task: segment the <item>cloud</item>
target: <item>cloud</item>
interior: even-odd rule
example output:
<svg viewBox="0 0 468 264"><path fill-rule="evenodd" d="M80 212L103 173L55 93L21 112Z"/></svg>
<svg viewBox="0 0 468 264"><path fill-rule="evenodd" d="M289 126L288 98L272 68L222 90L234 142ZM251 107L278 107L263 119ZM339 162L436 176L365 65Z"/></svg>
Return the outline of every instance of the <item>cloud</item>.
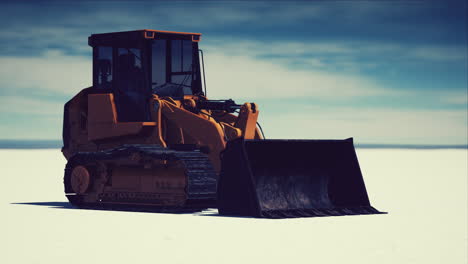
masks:
<svg viewBox="0 0 468 264"><path fill-rule="evenodd" d="M440 96L442 102L455 105L462 105L467 106L468 104L468 91L463 91L465 92L453 93L445 94Z"/></svg>
<svg viewBox="0 0 468 264"><path fill-rule="evenodd" d="M23 115L28 115L33 118L50 116L49 117L62 117L63 106L65 102L57 102L37 99L35 98L30 98L26 96L0 96L0 112L4 115L16 115L18 114Z"/></svg>
<svg viewBox="0 0 468 264"><path fill-rule="evenodd" d="M207 76L208 95L212 98L220 98L228 96L235 98L287 98L320 97L335 98L338 100L358 96L372 96L397 93L397 92L385 89L378 85L375 81L357 76L313 70L297 70L291 69L284 65L279 65L268 61L264 61L245 56L228 56L221 53L209 53L205 58L205 64Z"/></svg>
<svg viewBox="0 0 468 264"><path fill-rule="evenodd" d="M427 91L392 89L376 79L358 73L359 69L367 65L353 60L341 59L334 61L328 61L313 57L302 59L302 62L308 64L307 67L293 67L297 59L288 55L269 58L262 57L262 55L272 53L281 56L281 47L290 47L299 46L303 47L301 52L308 52L317 48L322 53L350 52L338 44L332 45L318 44L309 49L298 43L291 43L263 49L261 43L253 41L243 41L236 49L229 42L225 44L215 41L209 42L205 51L205 63L209 97L213 99L228 98L251 100L280 98L284 99L307 98L331 102L347 102L351 104L360 98L381 98L392 97L413 98L414 102L427 98L433 98L436 103L461 105L466 104L466 91L455 92L450 90ZM63 98L71 97L83 88L91 86L92 82L92 62L90 56L73 56L65 54L58 50L48 50L38 56L0 56L0 63L5 66L0 68L0 91L2 95L19 96L32 98L40 91L44 97L49 97L53 95ZM346 67L348 71L340 71L336 69ZM348 70L357 67L356 71ZM40 100L44 98L35 98Z"/></svg>
<svg viewBox="0 0 468 264"><path fill-rule="evenodd" d="M204 46L208 85L211 96L219 97L223 94L232 94L236 90L236 97L249 98L292 98L297 97L324 98L340 100L352 100L356 97L373 97L400 96L405 99L412 98L416 102L424 98L434 98L434 101L449 104L456 100L444 98L466 97L466 84L452 89L441 88L436 90L422 91L416 88L404 90L386 83L380 78L382 74L372 76L360 72L378 69L388 74L388 60L392 60L391 67L399 67L397 61L425 64L427 59L435 59L434 63L438 63L445 58L449 64L454 60L464 64L466 55L461 48L452 48L432 47L426 49L438 51L437 55L423 59L418 51L424 47L404 47L391 43L377 43L369 42L358 44L354 42L324 42L312 43L290 42L268 42L243 40L234 43L226 39L208 40ZM456 58L454 54L461 55ZM380 54L386 54L385 58Z"/></svg>
<svg viewBox="0 0 468 264"><path fill-rule="evenodd" d="M468 113L464 110L401 110L390 108L367 108L339 107L317 107L304 105L285 109L283 113L268 114L268 110L261 111L261 123L268 138L324 139L342 139L354 136L356 142L361 143L413 144L468 144Z"/></svg>
<svg viewBox="0 0 468 264"><path fill-rule="evenodd" d="M411 54L415 58L424 60L433 61L467 61L467 47L460 47L456 46L450 47L426 46L422 47L418 47L408 52L410 56Z"/></svg>
<svg viewBox="0 0 468 264"><path fill-rule="evenodd" d="M262 54L261 49L262 45L256 42L245 42L236 49L231 48L231 44L210 46L205 54L205 64L210 96L220 98L227 96L247 98L270 98L321 97L346 98L357 96L371 96L397 93L394 91L385 89L374 80L357 75L333 72L320 59L310 58L304 60L313 68L309 69L296 69L289 67L292 59L285 57L286 63L280 63L266 59L257 58ZM6 89L17 95L27 95L30 90L39 89L62 95L71 95L92 84L92 64L91 57L68 55L59 50L48 50L38 56L0 56L0 63L9 67L0 67L0 89ZM272 50L279 55L278 47L273 46ZM338 48L330 45L332 52L337 52ZM226 55L224 50L232 50L232 55ZM325 46L319 45L321 52L325 52ZM299 44L288 44L294 46L299 46Z"/></svg>
<svg viewBox="0 0 468 264"><path fill-rule="evenodd" d="M377 62L389 59L393 62L398 60L403 61L411 61L418 60L422 62L429 60L438 62L443 61L455 61L464 62L468 59L466 47L461 45L411 44L405 44L397 42L387 42L363 40L337 40L331 41L317 40L313 42L284 40L272 41L238 40L234 42L230 38L221 37L216 39L208 39L201 44L205 46L211 51L226 53L232 55L260 56L278 58L303 59L315 59L319 58L336 62L353 60L357 62L361 58L371 59Z"/></svg>
<svg viewBox="0 0 468 264"><path fill-rule="evenodd" d="M11 94L26 96L30 93L38 89L48 91L51 93L62 95L73 95L83 88L88 87L92 85L92 62L91 57L64 55L61 51L49 50L40 55L32 57L4 56L0 56L0 86L1 91L6 90Z"/></svg>
<svg viewBox="0 0 468 264"><path fill-rule="evenodd" d="M280 2L273 4L266 2L244 3L240 2L224 3L157 2L139 2L135 4L116 1L111 6L107 3L57 4L46 4L48 10L47 14L34 12L34 5L20 4L5 4L0 14L10 23L1 26L0 42L4 43L1 53L33 56L51 49L59 49L68 54L89 54L90 49L87 45L87 37L93 33L151 28L171 30L203 31L207 33L206 40L201 43L212 43L211 48L220 43L224 53L239 51L248 56L280 56L297 66L326 70L357 72L379 66L378 60L396 62L432 61L437 62L465 62L467 58L465 45L430 44L426 41L402 44L400 32L419 32L423 30L441 31L431 25L422 26L412 20L408 24L408 17L414 17L418 22L433 21L424 17L436 8L448 9L445 5L438 6L436 2L430 4L386 3L320 3L300 2L286 3ZM372 36L368 31L364 36L358 32L362 29L369 29L384 32L391 28L393 38L384 38L380 35ZM352 37L346 36L348 31L356 33ZM339 22L329 18L340 17ZM249 41L255 38L263 41ZM370 62L362 61L369 58ZM225 44L231 42L230 46Z"/></svg>
<svg viewBox="0 0 468 264"><path fill-rule="evenodd" d="M51 3L40 3L48 8L47 14L34 14L41 19L37 23L40 27L56 25L56 19L61 19L68 28L74 29L78 27L85 28L91 28L111 26L139 28L143 25L153 24L166 27L186 27L221 28L227 25L235 25L253 23L271 24L271 20L281 23L289 21L295 21L306 18L323 17L324 6L318 5L313 5L306 3L297 3L287 4L279 2L274 4L267 2L255 2L251 3L235 2L209 2L193 3L185 1L167 2L141 2L135 3L114 1L112 4L106 3L89 2L68 4ZM25 19L11 22L23 26L35 11L31 10L34 5L11 3L3 5L3 10L0 14L6 17L13 15L24 16Z"/></svg>
<svg viewBox="0 0 468 264"><path fill-rule="evenodd" d="M416 79L414 89L403 90L398 85L407 81L399 75L393 76L398 86L391 86L385 80L392 68L405 69L402 65L411 65L429 75L444 79L444 74L420 65L455 66L467 63L466 47L458 41L445 40L445 36L458 30L449 31L444 23L434 26L440 16L425 18L414 12L431 14L426 7L408 8L403 4L363 4L357 5L345 3L315 4L296 2L289 4L250 3L194 4L190 2L162 3L135 2L114 2L65 5L46 5L48 12L38 13L34 5L14 5L0 10L0 15L8 22L0 26L2 50L0 58L0 107L2 124L11 124L0 128L2 137L28 136L49 138L59 134L63 104L81 89L91 85L91 49L87 44L87 37L93 33L150 28L172 30L200 31L205 34L201 46L205 51L205 61L209 97L213 99L233 98L238 100L261 101L261 120L268 136L284 138L342 138L354 136L362 143L466 143L466 111L452 110L435 110L435 108L460 108L467 105L466 87L456 87L457 83L446 84L453 89L437 86L438 91L425 91L417 89L426 86ZM387 101L385 106L375 104L366 110L366 102L373 101ZM410 105L404 110L398 104L402 98ZM34 124L34 135L28 129L29 118ZM380 74L374 75L365 72L374 69L381 70ZM429 101L423 109L417 109L419 103ZM395 108L388 107L391 101L395 99ZM433 36L444 40L432 42ZM57 96L53 101L46 95ZM311 108L312 100L316 106ZM22 116L15 121L15 116Z"/></svg>

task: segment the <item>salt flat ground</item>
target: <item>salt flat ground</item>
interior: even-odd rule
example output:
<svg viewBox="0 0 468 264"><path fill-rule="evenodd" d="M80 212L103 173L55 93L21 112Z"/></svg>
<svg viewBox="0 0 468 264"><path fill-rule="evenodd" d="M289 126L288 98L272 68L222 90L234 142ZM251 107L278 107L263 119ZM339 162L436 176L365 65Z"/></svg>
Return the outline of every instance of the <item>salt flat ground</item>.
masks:
<svg viewBox="0 0 468 264"><path fill-rule="evenodd" d="M218 216L214 209L192 214L171 214L82 210L69 207L62 193L62 174L65 161L58 150L0 150L0 162L2 170L0 200L0 263L243 263L467 263L467 184L468 150L435 150L357 149L358 155L371 202L378 209L390 212L386 215L379 215L284 219L279 220L225 217Z"/></svg>

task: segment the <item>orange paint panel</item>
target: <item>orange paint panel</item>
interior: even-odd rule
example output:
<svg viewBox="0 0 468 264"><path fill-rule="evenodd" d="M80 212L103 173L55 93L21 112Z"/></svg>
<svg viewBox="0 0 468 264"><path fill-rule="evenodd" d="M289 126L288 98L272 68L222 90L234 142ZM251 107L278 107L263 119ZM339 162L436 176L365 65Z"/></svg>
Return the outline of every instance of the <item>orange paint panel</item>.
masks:
<svg viewBox="0 0 468 264"><path fill-rule="evenodd" d="M88 139L93 140L116 137L130 135L135 135L141 133L144 127L152 127L156 126L156 122L117 122L117 114L113 94L90 94L88 97Z"/></svg>
<svg viewBox="0 0 468 264"><path fill-rule="evenodd" d="M209 156L217 172L219 172L221 166L219 156L220 152L225 148L226 142L224 138L224 133L222 128L213 118L207 119L202 115L198 115L177 106L166 101L161 101L161 107L163 116L178 126L176 130L180 129L191 138L196 139L198 145L209 148ZM169 144L178 142L166 142Z"/></svg>
<svg viewBox="0 0 468 264"><path fill-rule="evenodd" d="M122 191L135 191L157 193L165 193L170 194L174 193L183 194L185 193L184 189L186 186L186 178L183 168L164 168L164 167L148 169L127 167L118 167L113 170L112 175L112 186L113 190Z"/></svg>
<svg viewBox="0 0 468 264"><path fill-rule="evenodd" d="M242 130L242 134L245 140L246 139L255 139L256 129L256 125L259 112L258 109L257 105L253 103L245 103L241 108L239 116L235 126L236 127Z"/></svg>

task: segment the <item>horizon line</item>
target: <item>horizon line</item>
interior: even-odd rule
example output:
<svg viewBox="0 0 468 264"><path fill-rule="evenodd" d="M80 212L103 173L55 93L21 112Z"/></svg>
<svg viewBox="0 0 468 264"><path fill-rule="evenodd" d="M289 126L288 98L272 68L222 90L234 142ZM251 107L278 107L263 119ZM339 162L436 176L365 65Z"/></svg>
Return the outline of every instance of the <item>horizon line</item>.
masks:
<svg viewBox="0 0 468 264"><path fill-rule="evenodd" d="M62 140L52 140L40 139L36 140L32 139L0 139L0 149L61 149L63 145ZM468 144L405 144L373 143L355 143L355 148L370 149L468 149Z"/></svg>

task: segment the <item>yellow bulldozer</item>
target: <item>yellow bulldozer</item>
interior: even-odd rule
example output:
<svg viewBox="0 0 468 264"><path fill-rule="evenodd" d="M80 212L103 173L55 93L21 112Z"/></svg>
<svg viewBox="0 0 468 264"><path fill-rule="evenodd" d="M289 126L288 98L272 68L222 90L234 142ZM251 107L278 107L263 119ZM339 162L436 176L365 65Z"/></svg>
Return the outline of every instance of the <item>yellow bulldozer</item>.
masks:
<svg viewBox="0 0 468 264"><path fill-rule="evenodd" d="M206 96L206 87L202 51L198 49L201 34L144 29L132 31L90 35L88 41L93 50L93 85L82 90L64 105L63 153L67 160L64 178L65 194L71 204L81 208L96 208L174 212L202 210L206 208L218 208L219 214L226 215L277 218L381 213L370 205L354 148L352 139L338 140L266 140L257 121L260 108L254 103L237 104L232 100L209 100Z"/></svg>

